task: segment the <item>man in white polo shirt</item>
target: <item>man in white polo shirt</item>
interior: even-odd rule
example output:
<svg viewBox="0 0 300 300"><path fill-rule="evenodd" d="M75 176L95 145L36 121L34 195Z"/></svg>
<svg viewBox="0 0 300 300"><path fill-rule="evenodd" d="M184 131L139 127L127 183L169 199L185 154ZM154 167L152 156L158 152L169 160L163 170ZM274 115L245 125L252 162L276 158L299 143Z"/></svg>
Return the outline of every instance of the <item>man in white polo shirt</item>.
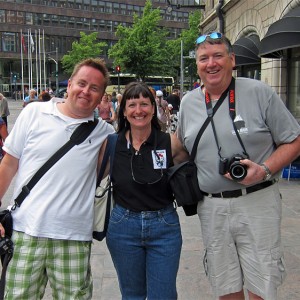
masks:
<svg viewBox="0 0 300 300"><path fill-rule="evenodd" d="M90 269L90 256L93 226L93 205L100 148L107 135L114 132L113 127L100 119L98 124L86 140L82 143L75 146L56 163L37 183L21 205L12 212L14 222L13 229L14 254L8 268L7 274L5 299L42 299L48 279L55 299L92 299L92 281ZM4 148L6 154L0 166L0 200L3 196L16 174L13 200L17 197L23 187L43 164L64 144L68 141L72 133L80 124L94 119L93 111L99 103L105 91L109 78L107 69L103 61L99 59L87 59L76 65L68 83L68 99L53 98L47 102L35 102L29 105L22 111L5 143ZM4 228L0 225L1 236L4 236Z"/></svg>

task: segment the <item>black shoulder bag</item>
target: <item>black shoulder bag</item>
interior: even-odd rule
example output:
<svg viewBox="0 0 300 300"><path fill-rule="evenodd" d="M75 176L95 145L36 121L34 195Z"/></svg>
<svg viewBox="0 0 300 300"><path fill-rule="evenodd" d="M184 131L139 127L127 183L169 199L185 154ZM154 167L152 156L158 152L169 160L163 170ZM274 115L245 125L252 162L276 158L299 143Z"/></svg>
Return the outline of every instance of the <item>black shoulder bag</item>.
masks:
<svg viewBox="0 0 300 300"><path fill-rule="evenodd" d="M5 237L3 238L0 237L0 253L2 265L2 270L0 284L0 299L3 299L4 295L5 286L6 270L9 262L12 257L13 253L13 244L10 239L12 235L13 227L13 221L11 211L14 210L21 205L24 200L28 195L32 189L43 175L62 157L73 147L82 143L90 134L94 129L98 123L98 119L93 120L95 121L91 121L80 124L75 130L71 136L68 142L66 143L51 156L40 168L27 184L28 185L23 186L22 190L15 200L14 204L11 208L0 211L0 222L5 230Z"/></svg>
<svg viewBox="0 0 300 300"><path fill-rule="evenodd" d="M197 172L197 166L194 161L197 153L198 144L202 135L210 122L213 116L223 102L227 95L229 88L229 86L223 93L217 103L212 110L212 112L207 118L200 129L196 137L189 160L169 168L168 171L168 181L172 189L177 205L183 207L184 211L187 216L191 216L197 214L197 206L199 201L203 200L203 195L201 190L199 186Z"/></svg>

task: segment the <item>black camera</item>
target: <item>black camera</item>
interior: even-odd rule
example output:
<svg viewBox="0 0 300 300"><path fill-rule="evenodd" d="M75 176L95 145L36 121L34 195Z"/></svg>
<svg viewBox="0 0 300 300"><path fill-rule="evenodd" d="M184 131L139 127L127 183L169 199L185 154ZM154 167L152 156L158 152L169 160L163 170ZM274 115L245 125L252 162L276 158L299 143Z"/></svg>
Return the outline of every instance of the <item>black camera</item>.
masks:
<svg viewBox="0 0 300 300"><path fill-rule="evenodd" d="M1 237L0 240L0 256L1 256L7 253L12 253L13 251L13 243L9 238L5 237Z"/></svg>
<svg viewBox="0 0 300 300"><path fill-rule="evenodd" d="M240 160L247 158L239 154L235 154L229 159L225 158L221 158L219 164L219 173L222 175L226 174L228 171L233 180L240 181L244 179L247 175L247 166L244 165L240 163Z"/></svg>

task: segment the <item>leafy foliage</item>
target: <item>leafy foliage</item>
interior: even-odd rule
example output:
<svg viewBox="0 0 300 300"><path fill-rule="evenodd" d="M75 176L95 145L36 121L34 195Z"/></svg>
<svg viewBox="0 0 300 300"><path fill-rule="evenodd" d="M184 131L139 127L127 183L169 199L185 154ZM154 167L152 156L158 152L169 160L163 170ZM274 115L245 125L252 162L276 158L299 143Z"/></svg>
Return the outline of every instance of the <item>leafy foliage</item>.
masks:
<svg viewBox="0 0 300 300"><path fill-rule="evenodd" d="M94 57L99 57L102 52L104 47L107 47L107 44L104 42L97 42L97 37L98 33L94 32L88 35L83 32L80 32L80 40L72 43L72 50L67 53L69 54L63 55L62 62L64 70L67 74L71 74L75 65L82 60L87 58Z"/></svg>
<svg viewBox="0 0 300 300"><path fill-rule="evenodd" d="M159 22L161 19L159 9L153 9L150 0L146 0L142 18L140 18L135 14L133 18L133 26L129 28L119 25L115 34L120 39L108 52L110 58L114 59L114 65L120 65L123 72L132 73L136 74L137 78L144 80L147 75L160 74L164 73L168 66L167 55L167 50L165 44L165 40L168 32L158 26Z"/></svg>
<svg viewBox="0 0 300 300"><path fill-rule="evenodd" d="M189 29L183 30L179 38L175 40L169 40L166 44L169 57L170 65L170 72L179 73L180 69L181 51L181 39L183 42L183 56L188 56L190 51L194 50L195 46L195 41L199 35L199 31L198 26L202 16L201 10L197 10L189 15ZM185 64L188 66L192 65L191 72L196 75L196 70L195 59L185 59Z"/></svg>

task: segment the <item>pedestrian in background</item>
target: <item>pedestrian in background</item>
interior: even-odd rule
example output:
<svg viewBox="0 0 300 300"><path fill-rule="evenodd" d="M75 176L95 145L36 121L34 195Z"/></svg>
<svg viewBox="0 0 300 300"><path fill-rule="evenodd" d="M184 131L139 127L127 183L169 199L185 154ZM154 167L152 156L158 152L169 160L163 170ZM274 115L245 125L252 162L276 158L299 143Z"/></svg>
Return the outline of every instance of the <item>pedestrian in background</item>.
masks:
<svg viewBox="0 0 300 300"><path fill-rule="evenodd" d="M11 212L14 220L12 240L14 244L14 253L7 270L5 299L42 299L49 279L53 299L92 299L92 282L90 262L94 209L94 200L97 172L96 167L101 161L99 154L99 150L107 135L114 132L113 128L104 121L100 120L94 130L84 142L74 147L55 164L37 183L21 205ZM87 59L76 65L68 83L68 99L53 98L46 102L35 102L25 107L19 116L10 134L5 141L4 149L7 153L4 157L0 166L0 199L3 197L15 175L13 199L17 197L22 189L36 172L50 157L54 153L69 140L75 129L82 123L94 120L93 111L102 98L109 80L109 74L104 62L100 59ZM0 225L1 236L5 235L4 228Z"/></svg>
<svg viewBox="0 0 300 300"><path fill-rule="evenodd" d="M163 99L163 93L161 90L157 90L156 93L156 99L157 111L157 115L161 128L162 131L166 133L167 129L168 122L170 118L170 113L168 107L168 103L167 101Z"/></svg>
<svg viewBox="0 0 300 300"><path fill-rule="evenodd" d="M0 117L2 118L6 125L6 128L8 128L8 123L7 118L10 114L10 113L7 100L1 92L0 94Z"/></svg>
<svg viewBox="0 0 300 300"><path fill-rule="evenodd" d="M29 91L29 95L24 98L23 107L24 107L29 103L35 101L39 100L38 99L38 97L36 95L36 91L34 89L30 89Z"/></svg>
<svg viewBox="0 0 300 300"><path fill-rule="evenodd" d="M176 278L178 270L182 243L181 230L172 192L167 180L167 169L175 163L181 162L187 158L187 154L175 135L166 134L160 130L154 96L146 84L139 82L132 82L126 86L119 109L118 122L118 138L116 146L112 172L113 195L116 205L113 209L110 218L106 240L118 276L122 299L134 299L165 300L177 299Z"/></svg>
<svg viewBox="0 0 300 300"><path fill-rule="evenodd" d="M180 103L179 90L177 89L173 89L172 94L169 95L166 99L167 103L172 105L172 114L177 114L178 110L179 112Z"/></svg>
<svg viewBox="0 0 300 300"><path fill-rule="evenodd" d="M3 146L3 142L4 142L8 135L8 133L6 125L2 118L0 116L0 163L3 158L5 153L4 152L2 148Z"/></svg>
<svg viewBox="0 0 300 300"><path fill-rule="evenodd" d="M190 153L197 134L207 116L211 116L212 108L222 97L226 97L202 136L199 143L195 161L198 168L198 182L205 195L204 200L198 203L198 213L201 223L203 241L205 249L204 264L206 272L215 294L220 299L245 299L243 287L250 299L277 299L277 288L282 283L286 273L280 235L281 217L281 199L277 181L283 167L300 155L300 126L274 90L261 81L244 78L233 79L232 72L235 66L235 56L230 42L222 33L214 32L199 37L196 41L196 61L198 74L203 82L203 88L196 89L186 94L181 101L178 129L178 135Z"/></svg>
<svg viewBox="0 0 300 300"><path fill-rule="evenodd" d="M115 112L111 101L109 101L108 95L109 94L105 93L102 98L101 102L99 103L97 107L98 111L98 116L100 117L107 122L107 123L112 124L115 119Z"/></svg>

